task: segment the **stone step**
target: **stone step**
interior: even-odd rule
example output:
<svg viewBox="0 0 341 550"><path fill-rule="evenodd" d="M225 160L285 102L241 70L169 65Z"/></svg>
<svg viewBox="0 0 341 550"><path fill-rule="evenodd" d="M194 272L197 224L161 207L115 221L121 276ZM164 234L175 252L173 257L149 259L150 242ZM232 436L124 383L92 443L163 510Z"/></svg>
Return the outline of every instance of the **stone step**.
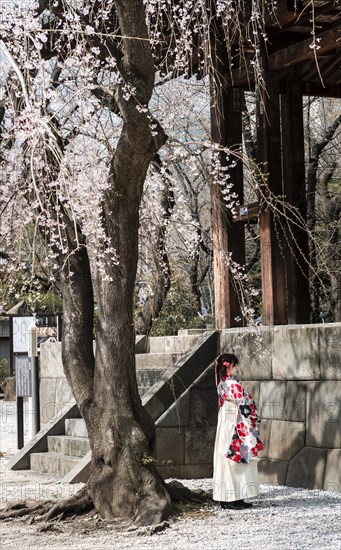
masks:
<svg viewBox="0 0 341 550"><path fill-rule="evenodd" d="M164 373L166 369L139 369L136 374L137 376L137 380L138 386L152 386L157 382L159 381L161 377Z"/></svg>
<svg viewBox="0 0 341 550"><path fill-rule="evenodd" d="M151 337L149 340L149 353L184 353L195 343L198 338L198 333L193 335L169 336Z"/></svg>
<svg viewBox="0 0 341 550"><path fill-rule="evenodd" d="M30 457L30 467L32 471L47 473L54 475L60 476L64 476L74 467L79 463L80 458L73 456L68 456L55 453L43 452L41 453L32 453Z"/></svg>
<svg viewBox="0 0 341 550"><path fill-rule="evenodd" d="M87 437L61 436L48 436L48 450L50 453L68 455L70 456L83 457L90 449L89 441Z"/></svg>
<svg viewBox="0 0 341 550"><path fill-rule="evenodd" d="M71 418L65 420L65 435L67 436L76 437L87 438L88 435L86 425L84 419L80 418Z"/></svg>
<svg viewBox="0 0 341 550"><path fill-rule="evenodd" d="M167 368L175 364L181 356L181 353L147 353L145 354L140 354L136 355L136 369L142 369L146 368L155 369L159 368L163 369Z"/></svg>

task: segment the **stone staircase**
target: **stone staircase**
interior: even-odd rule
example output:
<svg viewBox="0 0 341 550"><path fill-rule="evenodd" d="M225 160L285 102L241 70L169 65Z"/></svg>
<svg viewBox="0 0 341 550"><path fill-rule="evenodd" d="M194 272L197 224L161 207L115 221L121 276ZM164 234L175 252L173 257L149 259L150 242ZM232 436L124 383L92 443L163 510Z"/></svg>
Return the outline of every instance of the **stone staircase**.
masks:
<svg viewBox="0 0 341 550"><path fill-rule="evenodd" d="M139 392L141 397L159 380L164 373L166 369L176 364L181 355L178 353L145 353L136 355L136 373Z"/></svg>
<svg viewBox="0 0 341 550"><path fill-rule="evenodd" d="M48 473L52 475L65 476L70 470L76 466L80 458L86 455L90 448L85 422L82 418L65 419L65 435L55 435L47 437L48 452L32 453L30 459L31 470L42 473Z"/></svg>
<svg viewBox="0 0 341 550"><path fill-rule="evenodd" d="M59 430L60 434L47 436L47 449L40 452L31 452L30 457L30 467L32 471L63 477L67 475L79 462L81 458L86 456L90 449L85 422L82 418L66 418L63 425ZM199 334L162 337L154 337L149 339L149 353L136 353L136 369L138 386L141 397L147 394L149 397L153 392L153 387L158 388L162 379L171 367L175 367L179 361L198 340Z"/></svg>

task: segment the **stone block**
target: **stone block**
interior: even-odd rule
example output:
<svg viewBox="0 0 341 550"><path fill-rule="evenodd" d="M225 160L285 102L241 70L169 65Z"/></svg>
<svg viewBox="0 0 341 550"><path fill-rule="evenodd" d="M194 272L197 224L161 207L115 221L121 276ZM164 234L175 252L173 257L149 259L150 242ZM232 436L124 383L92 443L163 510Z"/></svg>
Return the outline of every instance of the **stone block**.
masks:
<svg viewBox="0 0 341 550"><path fill-rule="evenodd" d="M45 378L40 380L40 411L41 423L45 424L51 420L58 413L58 409L56 403L56 379L47 379Z"/></svg>
<svg viewBox="0 0 341 550"><path fill-rule="evenodd" d="M213 455L215 438L216 428L211 427L204 429L185 428L185 459L184 464L205 464L213 462Z"/></svg>
<svg viewBox="0 0 341 550"><path fill-rule="evenodd" d="M288 381L286 384L285 401L284 416L284 420L296 422L305 422L306 414L306 384L302 382Z"/></svg>
<svg viewBox="0 0 341 550"><path fill-rule="evenodd" d="M289 461L304 447L305 433L305 427L304 423L272 420L269 453L268 457L272 459L284 461Z"/></svg>
<svg viewBox="0 0 341 550"><path fill-rule="evenodd" d="M286 480L288 466L288 462L263 458L258 460L259 481L260 483L269 484L284 485Z"/></svg>
<svg viewBox="0 0 341 550"><path fill-rule="evenodd" d="M156 369L150 368L148 369L138 369L136 372L137 382L139 386L146 387L152 387L155 383L159 381L164 373L165 373L165 369Z"/></svg>
<svg viewBox="0 0 341 550"><path fill-rule="evenodd" d="M199 336L197 335L183 335L179 336L173 336L151 337L149 340L149 353L184 353L191 348L191 346L195 344Z"/></svg>
<svg viewBox="0 0 341 550"><path fill-rule="evenodd" d="M69 404L74 404L75 400L66 379L56 378L57 379L49 378L45 378L40 380L40 407L41 423L44 424L48 422L58 415L65 406Z"/></svg>
<svg viewBox="0 0 341 550"><path fill-rule="evenodd" d="M61 455L50 453L33 453L30 457L31 470L39 472L49 473L53 475L63 476L67 474L73 467L75 467L80 458L74 457Z"/></svg>
<svg viewBox="0 0 341 550"><path fill-rule="evenodd" d="M70 437L62 436L62 453L65 455L79 457L84 457L90 450L90 446L89 441L87 437Z"/></svg>
<svg viewBox="0 0 341 550"><path fill-rule="evenodd" d="M271 380L272 342L272 329L269 327L243 327L239 328L227 329L221 331L220 349L220 353L233 353L238 357L240 365L240 376L241 380Z"/></svg>
<svg viewBox="0 0 341 550"><path fill-rule="evenodd" d="M320 378L319 357L319 343L318 332L315 326L308 325L290 325L286 326L275 326L273 330L273 358L272 363L273 379L284 380L317 380Z"/></svg>
<svg viewBox="0 0 341 550"><path fill-rule="evenodd" d="M75 403L75 400L73 394L69 385L66 379L57 379L56 382L56 395L55 393L56 402L60 409L61 409L66 405Z"/></svg>
<svg viewBox="0 0 341 550"><path fill-rule="evenodd" d="M341 493L341 449L333 449L327 451L327 455L325 472L323 486L323 490Z"/></svg>
<svg viewBox="0 0 341 550"><path fill-rule="evenodd" d="M341 448L341 381L323 381L319 382L311 382L307 383L307 427L306 446L334 449L332 448Z"/></svg>
<svg viewBox="0 0 341 550"><path fill-rule="evenodd" d="M263 419L276 420L283 420L285 397L286 383L281 381L262 381L260 385L260 390L259 405L258 403L260 417Z"/></svg>
<svg viewBox="0 0 341 550"><path fill-rule="evenodd" d="M62 437L64 436L47 436L48 446L48 452L56 454L61 454L62 452Z"/></svg>
<svg viewBox="0 0 341 550"><path fill-rule="evenodd" d="M61 347L61 342L57 341L57 342L46 341L41 347L40 354L40 375L41 379L46 378L65 378L64 374L62 362Z"/></svg>
<svg viewBox="0 0 341 550"><path fill-rule="evenodd" d="M85 422L83 418L69 418L65 420L65 436L86 438L88 435L87 428Z"/></svg>
<svg viewBox="0 0 341 550"><path fill-rule="evenodd" d="M311 489L315 488L322 489L323 485L327 451L326 449L320 449L309 447L305 447L290 461L286 479L286 485L294 487L299 487Z"/></svg>
<svg viewBox="0 0 341 550"><path fill-rule="evenodd" d="M211 390L198 388L195 385L191 390L190 422L191 427L195 428L200 426L204 429L209 426L212 426L216 427L217 419L217 403L218 401L216 388L210 389Z"/></svg>
<svg viewBox="0 0 341 550"><path fill-rule="evenodd" d="M166 465L183 464L185 455L185 446L184 442L185 440L184 429L172 428L162 428L156 427L156 456L155 456L158 465Z"/></svg>
<svg viewBox="0 0 341 550"><path fill-rule="evenodd" d="M187 390L185 394L178 399L167 410L156 422L156 427L175 427L179 428L184 427L189 425L190 411L190 390Z"/></svg>
<svg viewBox="0 0 341 550"><path fill-rule="evenodd" d="M269 452L271 436L271 427L272 421L270 420L262 420L259 426L260 434L260 438L261 440L264 444L264 449L258 454L259 458L265 457L269 457Z"/></svg>
<svg viewBox="0 0 341 550"><path fill-rule="evenodd" d="M341 380L341 368L340 364L341 350L341 323L329 323L327 324L322 324L318 325L318 333L320 353L320 364L321 380Z"/></svg>

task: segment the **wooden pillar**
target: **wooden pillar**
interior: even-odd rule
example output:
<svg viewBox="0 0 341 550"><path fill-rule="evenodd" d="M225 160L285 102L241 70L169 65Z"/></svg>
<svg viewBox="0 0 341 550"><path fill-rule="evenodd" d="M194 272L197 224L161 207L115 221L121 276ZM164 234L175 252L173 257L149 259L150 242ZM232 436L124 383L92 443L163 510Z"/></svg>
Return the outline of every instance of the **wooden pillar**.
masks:
<svg viewBox="0 0 341 550"><path fill-rule="evenodd" d="M258 118L257 122L258 162L262 171L263 181L261 191L265 200L261 199L260 228L262 287L262 322L266 325L287 324L286 297L286 288L285 265L283 255L283 243L281 231L281 220L268 203L271 199L271 195L282 195L281 143L280 132L279 85L277 75L268 69L266 55L263 59L263 74L264 84L258 92L257 105Z"/></svg>
<svg viewBox="0 0 341 550"><path fill-rule="evenodd" d="M281 96L282 136L283 168L283 189L286 201L296 209L300 217L300 221L295 220L295 213L289 214L291 219L287 221L287 237L286 248L288 323L310 323L309 265L308 237L306 229L296 224L306 224L306 203L305 180L303 110L300 76L297 67L293 67L286 79L286 90Z"/></svg>
<svg viewBox="0 0 341 550"><path fill-rule="evenodd" d="M217 178L212 178L211 190L212 206L212 217L214 277L215 311L216 327L219 329L242 325L241 315L240 298L238 287L230 270L230 253L232 261L245 266L245 241L243 224L234 224L232 218L232 212L227 209L223 194L224 186L219 185L219 173ZM240 90L228 87L223 76L228 70L228 62L223 39L219 43L216 38L216 44L214 60L215 76L212 80L211 91L211 133L213 141L240 154L242 146L242 120ZM223 182L226 174L224 168L228 165L229 182L233 183L233 192L238 195L239 202L243 205L243 173L242 162L232 155L227 157L225 153L219 153L219 160L222 167L221 176ZM230 166L232 162L236 164L232 167Z"/></svg>

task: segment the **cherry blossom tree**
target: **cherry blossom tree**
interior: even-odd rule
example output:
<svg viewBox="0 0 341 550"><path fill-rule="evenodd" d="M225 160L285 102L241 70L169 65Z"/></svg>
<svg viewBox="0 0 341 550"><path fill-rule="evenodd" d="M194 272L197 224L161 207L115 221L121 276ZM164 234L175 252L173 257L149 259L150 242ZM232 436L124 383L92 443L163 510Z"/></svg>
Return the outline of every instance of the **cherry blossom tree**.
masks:
<svg viewBox="0 0 341 550"><path fill-rule="evenodd" d="M42 2L23 7L22 19L10 13L1 51L8 64L8 77L14 79L22 102L19 109L11 109L10 93L4 101L5 155L8 178L3 184L3 205L8 204L11 192L21 195L2 230L2 235L24 223L32 225L48 242L54 270L59 271L64 306L62 354L65 373L86 424L93 453L90 478L86 488L71 505L78 510L93 504L103 518L124 517L133 519L136 524L158 523L171 513L171 500L168 492L149 459L154 431L153 422L142 407L136 384L133 320L133 299L138 250L139 209L144 182L149 165L166 138L162 128L149 112L148 105L154 86L155 72L143 2L133 0L81 5ZM93 133L106 125L111 112L120 114L117 136L111 134L106 149L112 152L101 163L101 148L93 149L88 143L95 138ZM92 342L95 286L98 311L95 356ZM99 111L99 100L110 106L110 113ZM116 45L105 36L115 32L120 36ZM14 187L18 173L22 175L22 185ZM76 161L84 154L83 167ZM9 185L11 166L14 186ZM54 516L58 505L47 513ZM94 267L91 272L89 256ZM100 177L103 169L107 177Z"/></svg>
<svg viewBox="0 0 341 550"><path fill-rule="evenodd" d="M167 141L167 122L162 128L152 99L155 86L180 76L196 75L214 80L211 37L216 24L222 27L228 49L242 30L248 46L255 47L253 65L257 81L259 74L259 41L264 38L265 12L274 9L276 2L220 0L213 2L150 0L22 0L17 3L4 3L0 25L1 37L2 87L0 151L2 167L0 239L3 252L0 266L10 286L20 277L28 285L37 285L36 244L45 249L44 272L49 281L57 280L63 296L63 328L62 355L64 371L87 427L92 455L89 481L80 493L66 501L33 509L45 520L66 511L81 511L93 506L104 519L123 518L140 525L160 523L171 514L173 490L157 474L152 458L155 428L152 420L142 406L137 387L134 356L135 341L133 309L138 258L138 241L141 203L148 169L157 166L155 183L164 169L163 182L168 178L169 186L176 175L163 162L167 156L159 151ZM223 177L219 164L220 146L206 142L203 147L210 150L210 177L221 187L228 208L234 209L236 201L227 178ZM187 142L176 149L173 135L173 166L180 168L185 161L191 172L187 185L193 185L197 168ZM16 254L25 233L34 236L31 255L26 251ZM246 279L243 266L231 265L239 286ZM165 233L159 230L155 238L163 262ZM94 302L97 306L96 348L93 352ZM201 243L200 228L194 218L196 229L191 245ZM183 219L193 220L185 207L179 210ZM161 222L169 221L169 209Z"/></svg>

